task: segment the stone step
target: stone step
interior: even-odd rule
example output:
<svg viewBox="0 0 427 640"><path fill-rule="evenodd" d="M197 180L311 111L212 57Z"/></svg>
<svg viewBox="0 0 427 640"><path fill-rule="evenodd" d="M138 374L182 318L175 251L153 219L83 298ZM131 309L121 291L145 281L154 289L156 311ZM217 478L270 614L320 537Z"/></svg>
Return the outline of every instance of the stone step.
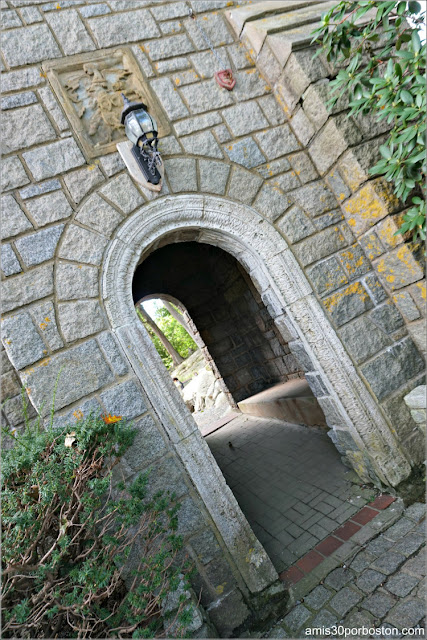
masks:
<svg viewBox="0 0 427 640"><path fill-rule="evenodd" d="M278 418L296 424L303 424L309 426L327 426L323 412L312 392L306 380L296 379L276 385L269 389L265 390L238 403L238 407L243 413L255 416L267 418Z"/></svg>
<svg viewBox="0 0 427 640"><path fill-rule="evenodd" d="M246 23L255 20L259 20L273 15L277 15L289 11L294 11L308 6L311 4L319 3L319 0L267 0L267 1L230 10L226 14L229 21L237 35L240 35Z"/></svg>

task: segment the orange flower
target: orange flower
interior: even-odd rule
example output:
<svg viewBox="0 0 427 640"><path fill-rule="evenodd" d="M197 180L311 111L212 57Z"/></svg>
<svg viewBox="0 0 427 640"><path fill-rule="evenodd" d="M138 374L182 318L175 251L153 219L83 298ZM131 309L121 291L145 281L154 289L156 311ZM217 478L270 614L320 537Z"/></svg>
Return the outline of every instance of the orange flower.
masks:
<svg viewBox="0 0 427 640"><path fill-rule="evenodd" d="M107 424L112 424L118 422L122 420L122 416L115 416L110 414L106 414L101 416L102 420Z"/></svg>

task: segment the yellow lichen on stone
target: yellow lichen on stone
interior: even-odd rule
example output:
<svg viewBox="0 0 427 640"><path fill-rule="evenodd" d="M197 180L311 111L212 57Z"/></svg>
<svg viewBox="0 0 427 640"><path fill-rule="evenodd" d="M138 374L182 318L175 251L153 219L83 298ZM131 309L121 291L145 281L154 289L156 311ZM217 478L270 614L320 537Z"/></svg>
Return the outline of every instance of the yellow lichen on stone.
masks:
<svg viewBox="0 0 427 640"><path fill-rule="evenodd" d="M366 291L363 287L360 282L355 282L347 287L346 289L341 292L337 292L328 298L324 300L324 305L330 313L339 303L344 297L351 295L358 295L363 301L367 299L368 295Z"/></svg>
<svg viewBox="0 0 427 640"><path fill-rule="evenodd" d="M426 285L422 283L416 283L416 287L420 289L422 298L425 300L426 300Z"/></svg>

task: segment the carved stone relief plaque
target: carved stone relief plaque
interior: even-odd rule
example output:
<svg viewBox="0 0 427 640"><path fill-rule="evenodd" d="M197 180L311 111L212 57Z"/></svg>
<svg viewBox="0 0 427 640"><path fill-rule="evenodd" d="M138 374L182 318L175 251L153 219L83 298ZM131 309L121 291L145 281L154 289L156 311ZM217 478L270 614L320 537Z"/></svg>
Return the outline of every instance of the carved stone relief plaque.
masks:
<svg viewBox="0 0 427 640"><path fill-rule="evenodd" d="M148 105L148 110L158 122L159 137L167 135L170 129L167 121L150 90L148 85L131 50L126 47L122 47L112 50L92 52L44 63L43 68L79 139L88 158L92 158L116 151L116 142L125 140L124 126L120 124L120 117L123 106L122 93L131 101L140 101Z"/></svg>

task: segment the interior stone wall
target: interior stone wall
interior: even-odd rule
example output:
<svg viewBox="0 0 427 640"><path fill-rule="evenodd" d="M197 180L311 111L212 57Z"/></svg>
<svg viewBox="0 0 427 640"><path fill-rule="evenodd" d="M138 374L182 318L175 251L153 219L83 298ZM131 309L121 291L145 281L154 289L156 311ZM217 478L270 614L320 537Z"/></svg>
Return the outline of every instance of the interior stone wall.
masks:
<svg viewBox="0 0 427 640"><path fill-rule="evenodd" d="M173 295L184 304L196 326L209 356L214 362L234 402L238 402L279 382L304 375L301 367L281 336L260 297L236 259L217 247L194 243L175 243L159 249L148 257L136 270L133 283L134 302L155 292Z"/></svg>
<svg viewBox="0 0 427 640"><path fill-rule="evenodd" d="M269 607L254 607L254 598L271 604L277 575L260 543L255 538L172 383L163 376L160 362L145 335L138 333L130 285L138 262L172 232L182 233L180 240L216 244L236 258L246 270L292 354L298 359L327 419L333 438L364 481L397 486L423 459L424 440L402 397L423 381L424 367L418 335L425 293L422 269L411 244L392 235L403 205L392 198L382 179L370 180L367 171L383 134L370 120L352 121L344 108L329 116L322 107L324 80L333 72L320 60L313 64L310 52L289 50L280 68L280 43L275 47L265 31L258 41L274 48L249 54L239 40L241 31L225 16L231 5L227 0L190 1L198 19L237 79L232 93L214 83L215 61L183 2L112 0L96 4L80 1L4 0L2 8L3 35L1 45L3 130L2 135L2 320L4 413L11 426L19 425L19 385L23 382L35 414L47 417L59 371L55 424L72 424L76 411L104 411L129 416L139 429L138 444L122 463L126 478L153 467L158 488L173 487L181 504L179 531L196 566L196 583L208 618L226 638ZM166 177L159 195L140 188L131 180L116 152L86 156L66 103L55 91L45 62L93 52L110 54L117 47L128 48L137 61L142 77L165 119L168 132L160 142ZM267 81L255 64L266 73L258 52L267 58L273 52L270 69L278 75ZM257 3L237 2L250 12Z"/></svg>

